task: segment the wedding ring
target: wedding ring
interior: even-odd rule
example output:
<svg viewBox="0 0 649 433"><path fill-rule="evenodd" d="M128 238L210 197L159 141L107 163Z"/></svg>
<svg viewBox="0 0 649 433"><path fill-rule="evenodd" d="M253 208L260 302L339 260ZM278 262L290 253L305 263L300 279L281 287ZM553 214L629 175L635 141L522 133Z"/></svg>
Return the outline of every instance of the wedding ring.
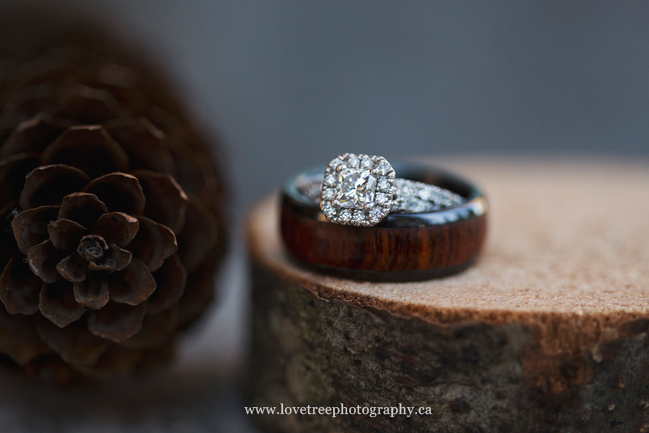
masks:
<svg viewBox="0 0 649 433"><path fill-rule="evenodd" d="M463 271L475 263L483 246L487 230L488 203L480 188L468 179L426 164L410 162L400 162L393 165L395 175L390 206L387 215L374 227L371 220L365 225L354 226L352 213L351 224L332 223L321 210L322 202L333 202L337 197L322 199L323 189L331 189L342 196L346 192L342 185L347 176L354 176L354 172L343 174L347 168L325 170L324 166L307 169L289 178L282 189L280 225L282 237L288 252L300 264L326 274L371 281L411 281L448 276ZM360 169L356 171L357 178L347 178L348 182L361 187L343 198L344 205L346 200L360 202L376 201L378 193L387 193L378 186L382 176L389 176L390 170L371 172L376 168L374 163L368 170L371 176L377 176L373 199L362 194L372 194L372 189L362 185L372 181ZM329 173L343 178L338 187L323 185ZM340 206L334 217L341 218L341 213L352 208ZM379 167L385 158L375 157ZM373 206L388 207L380 203Z"/></svg>
<svg viewBox="0 0 649 433"><path fill-rule="evenodd" d="M360 226L374 226L382 222L389 213L409 214L442 210L458 206L466 202L460 195L438 186L396 177L395 169L384 157L361 154L345 153L334 158L326 167L323 173L298 180L298 188L308 197L315 202L319 202L320 209L328 221L336 224Z"/></svg>

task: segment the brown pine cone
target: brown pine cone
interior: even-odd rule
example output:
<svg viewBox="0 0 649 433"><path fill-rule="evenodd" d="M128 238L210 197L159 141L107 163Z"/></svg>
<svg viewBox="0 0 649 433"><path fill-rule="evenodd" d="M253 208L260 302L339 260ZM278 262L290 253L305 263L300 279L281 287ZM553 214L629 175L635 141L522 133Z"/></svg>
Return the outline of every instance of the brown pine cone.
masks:
<svg viewBox="0 0 649 433"><path fill-rule="evenodd" d="M6 364L17 366L30 375L63 383L79 377L110 378L163 362L172 355L174 336L201 315L214 296L213 274L225 248L225 226L222 214L225 198L218 168L209 143L191 126L181 104L150 66L99 32L68 24L55 26L31 18L21 23L34 31L3 48L0 63L0 253L0 301L0 351ZM9 28L18 32L15 16Z"/></svg>

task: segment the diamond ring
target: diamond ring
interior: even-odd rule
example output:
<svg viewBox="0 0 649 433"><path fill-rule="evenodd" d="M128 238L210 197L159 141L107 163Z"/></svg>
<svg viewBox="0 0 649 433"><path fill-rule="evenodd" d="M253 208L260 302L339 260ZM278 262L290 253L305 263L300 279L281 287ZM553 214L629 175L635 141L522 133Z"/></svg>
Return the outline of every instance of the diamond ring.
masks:
<svg viewBox="0 0 649 433"><path fill-rule="evenodd" d="M470 180L449 171L414 162L395 162L391 168L379 157L345 154L336 158L327 170L322 166L306 169L288 178L284 184L281 194L280 228L284 244L292 257L305 266L332 275L371 281L412 281L445 276L460 272L473 264L481 251L487 231L488 203L480 187ZM388 214L381 220L370 212L378 207ZM385 200L377 194L387 194L389 203L376 203ZM321 210L333 207L327 218ZM347 224L335 223L339 218ZM367 227L378 222L381 226ZM363 214L355 218L357 211Z"/></svg>
<svg viewBox="0 0 649 433"><path fill-rule="evenodd" d="M299 188L314 201L319 201L320 209L329 222L346 225L365 226L373 226L378 224L390 213L416 213L436 211L458 206L465 202L464 198L455 193L437 186L406 179L397 178L393 167L384 157L361 154L345 153L336 157L326 166L324 174L307 180L303 180Z"/></svg>

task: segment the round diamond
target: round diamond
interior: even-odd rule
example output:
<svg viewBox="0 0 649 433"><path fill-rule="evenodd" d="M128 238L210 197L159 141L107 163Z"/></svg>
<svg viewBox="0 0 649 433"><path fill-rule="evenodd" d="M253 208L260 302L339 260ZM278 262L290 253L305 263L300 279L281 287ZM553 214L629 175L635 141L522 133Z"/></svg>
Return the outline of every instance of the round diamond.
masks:
<svg viewBox="0 0 649 433"><path fill-rule="evenodd" d="M342 159L339 157L337 157L329 163L329 165L330 167L335 169L335 168L343 163Z"/></svg>
<svg viewBox="0 0 649 433"><path fill-rule="evenodd" d="M356 225L360 225L366 222L366 218L364 212L359 210L356 210L353 215L352 222Z"/></svg>
<svg viewBox="0 0 649 433"><path fill-rule="evenodd" d="M390 200L388 195L383 193L377 193L376 196L376 203L383 205L384 205L388 204Z"/></svg>
<svg viewBox="0 0 649 433"><path fill-rule="evenodd" d="M347 209L345 209L340 213L339 217L339 221L343 223L348 223L352 217L351 211Z"/></svg>
<svg viewBox="0 0 649 433"><path fill-rule="evenodd" d="M372 208L369 213L370 221L374 224L378 223L386 214L386 212L383 208L379 207Z"/></svg>
<svg viewBox="0 0 649 433"><path fill-rule="evenodd" d="M336 176L332 174L331 174L325 177L324 184L328 186L335 186L336 184Z"/></svg>
<svg viewBox="0 0 649 433"><path fill-rule="evenodd" d="M366 155L363 155L361 159L361 167L365 169L369 169L372 168L373 164L374 164L370 156Z"/></svg>
<svg viewBox="0 0 649 433"><path fill-rule="evenodd" d="M378 182L378 189L385 192L390 192L391 190L392 185L390 183L386 178L381 178Z"/></svg>
<svg viewBox="0 0 649 433"><path fill-rule="evenodd" d="M382 175L387 175L391 168L390 164L385 160L383 159L379 164L377 168L377 172Z"/></svg>
<svg viewBox="0 0 649 433"><path fill-rule="evenodd" d="M322 199L327 200L332 200L335 196L335 190L330 188L326 188L328 189L324 189L322 193Z"/></svg>
<svg viewBox="0 0 649 433"><path fill-rule="evenodd" d="M360 164L360 161L358 157L354 154L349 154L349 156L347 158L347 165L350 167L354 168L358 168Z"/></svg>
<svg viewBox="0 0 649 433"><path fill-rule="evenodd" d="M329 219L331 219L336 213L336 209L329 203L325 203L322 207L322 211L325 216Z"/></svg>

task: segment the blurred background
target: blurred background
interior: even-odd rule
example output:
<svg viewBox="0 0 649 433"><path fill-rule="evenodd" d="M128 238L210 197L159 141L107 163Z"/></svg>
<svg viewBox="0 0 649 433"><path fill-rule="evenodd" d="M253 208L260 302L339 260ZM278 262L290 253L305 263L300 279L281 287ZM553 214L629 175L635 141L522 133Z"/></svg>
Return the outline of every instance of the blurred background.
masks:
<svg viewBox="0 0 649 433"><path fill-rule="evenodd" d="M310 165L324 164L340 152L364 152L392 158L407 155L433 155L453 153L596 153L612 155L649 155L649 2L628 2L498 1L494 2L292 1L136 0L76 0L78 4L114 21L138 44L150 49L172 72L193 104L201 120L224 137L236 199L238 214L290 174Z"/></svg>
<svg viewBox="0 0 649 433"><path fill-rule="evenodd" d="M492 2L373 1L127 0L64 1L49 2L71 10L82 8L111 21L137 45L153 53L172 74L205 128L222 137L233 195L233 246L220 276L221 300L204 323L186 342L176 371L185 379L180 385L161 378L144 391L135 384L108 389L100 405L85 402L82 394L69 394L68 402L87 408L70 417L52 402L60 395L33 389L23 400L8 392L0 400L0 419L11 421L9 431L255 431L242 412L243 401L238 382L245 350L247 290L241 221L248 207L294 172L309 166L323 164L339 153L348 151L384 155L387 159L420 155L562 155L649 158L649 2L496 1ZM36 395L44 412L27 408ZM153 389L158 396L142 407L142 399ZM20 394L23 384L6 385Z"/></svg>

